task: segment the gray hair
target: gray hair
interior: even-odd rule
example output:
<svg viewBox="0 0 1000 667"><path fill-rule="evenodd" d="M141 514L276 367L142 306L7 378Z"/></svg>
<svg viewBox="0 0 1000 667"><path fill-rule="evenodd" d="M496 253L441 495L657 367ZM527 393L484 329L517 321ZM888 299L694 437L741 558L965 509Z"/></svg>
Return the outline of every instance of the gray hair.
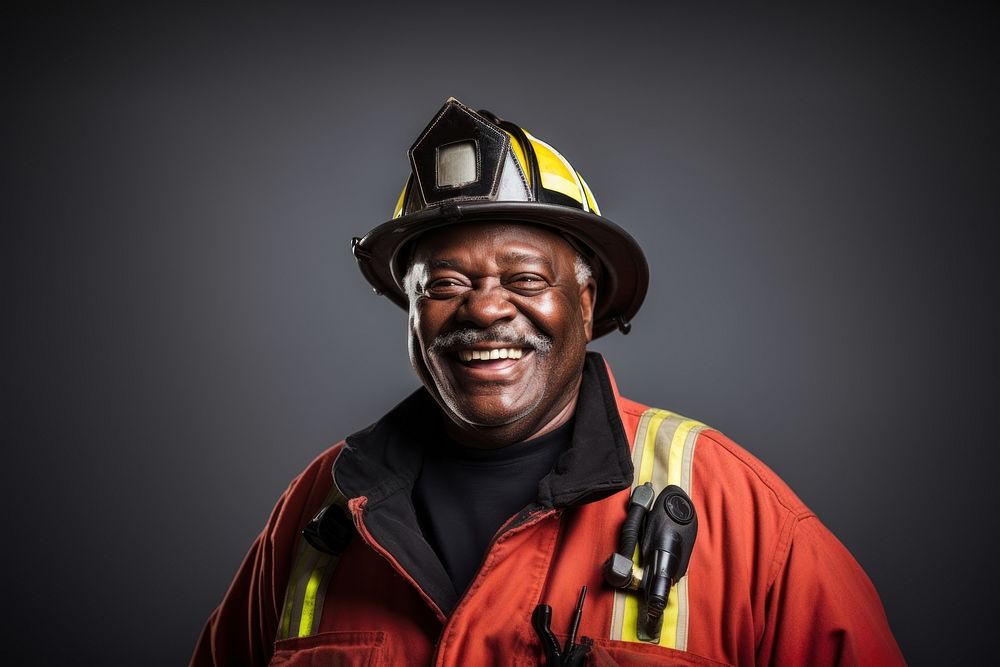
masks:
<svg viewBox="0 0 1000 667"><path fill-rule="evenodd" d="M574 272L578 284L581 288L592 276L592 270L589 264L584 257L580 253L576 253L574 261Z"/></svg>

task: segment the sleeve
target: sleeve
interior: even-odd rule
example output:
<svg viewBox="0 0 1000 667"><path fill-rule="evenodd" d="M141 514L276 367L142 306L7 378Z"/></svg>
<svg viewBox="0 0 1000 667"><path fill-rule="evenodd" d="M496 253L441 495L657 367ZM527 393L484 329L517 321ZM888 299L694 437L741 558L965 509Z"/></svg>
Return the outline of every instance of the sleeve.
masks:
<svg viewBox="0 0 1000 667"><path fill-rule="evenodd" d="M783 559L776 554L774 575L766 603L765 629L758 649L758 663L785 665L905 665L905 661L893 636L876 590L858 563L829 530L813 514L795 518Z"/></svg>
<svg viewBox="0 0 1000 667"><path fill-rule="evenodd" d="M190 663L191 667L223 665L267 665L271 656L287 577L290 555L295 545L275 545L274 534L287 504L289 490L278 501L265 528L252 544L221 603L210 616L200 636Z"/></svg>

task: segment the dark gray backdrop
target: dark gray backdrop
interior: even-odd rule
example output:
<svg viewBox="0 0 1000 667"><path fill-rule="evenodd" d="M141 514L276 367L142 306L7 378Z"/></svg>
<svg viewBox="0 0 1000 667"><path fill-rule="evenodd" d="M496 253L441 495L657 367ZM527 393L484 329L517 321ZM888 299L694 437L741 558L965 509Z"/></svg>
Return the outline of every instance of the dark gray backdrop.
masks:
<svg viewBox="0 0 1000 667"><path fill-rule="evenodd" d="M996 364L991 236L998 214L996 29L988 11L966 5L893 11L843 8L534 3L443 7L275 3L270 9L155 9L144 3L66 11L29 2L3 19L3 359L3 582L5 663L179 664L186 661L199 631L283 487L323 448L373 420L416 386L404 353L404 315L365 286L349 253L349 241L388 217L408 169L403 152L448 95L501 114L555 145L586 175L606 215L635 234L652 263L652 290L629 338L614 334L592 346L608 357L627 396L696 417L723 430L774 468L850 548L876 583L903 651L914 664L957 664L984 657L991 648L995 575Z"/></svg>

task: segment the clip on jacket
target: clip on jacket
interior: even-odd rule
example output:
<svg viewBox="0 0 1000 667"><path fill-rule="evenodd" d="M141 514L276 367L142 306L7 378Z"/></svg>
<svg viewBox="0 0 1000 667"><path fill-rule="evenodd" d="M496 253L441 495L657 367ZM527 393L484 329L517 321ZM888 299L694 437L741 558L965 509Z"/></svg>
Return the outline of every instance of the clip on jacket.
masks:
<svg viewBox="0 0 1000 667"><path fill-rule="evenodd" d="M635 488L630 499L627 516L621 532L618 550L608 558L603 567L604 578L611 585L622 590L634 590L640 593L639 615L637 621L637 635L640 640L655 643L659 641L663 621L662 617L671 587L685 574L697 534L697 518L693 503L682 489L674 485L666 486L655 499L652 484L648 482ZM633 561L637 543L640 547L641 566Z"/></svg>
<svg viewBox="0 0 1000 667"><path fill-rule="evenodd" d="M582 667L586 657L592 646L592 640L587 637L581 637L581 642L577 644L576 639L588 587L584 585L581 591L572 621L569 635L564 648L560 650L559 644L551 629L552 608L545 603L537 605L532 615L532 625L541 640L546 659L544 664L548 667Z"/></svg>

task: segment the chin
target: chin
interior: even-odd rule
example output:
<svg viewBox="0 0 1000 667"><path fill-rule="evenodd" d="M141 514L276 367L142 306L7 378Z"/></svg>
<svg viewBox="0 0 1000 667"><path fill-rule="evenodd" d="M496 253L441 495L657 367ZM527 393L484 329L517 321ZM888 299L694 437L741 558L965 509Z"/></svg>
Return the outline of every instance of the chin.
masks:
<svg viewBox="0 0 1000 667"><path fill-rule="evenodd" d="M471 426L481 428L497 428L509 425L522 420L530 414L535 406L525 406L520 409L514 407L504 408L470 405L465 402L445 399L446 408L453 420L463 427Z"/></svg>

